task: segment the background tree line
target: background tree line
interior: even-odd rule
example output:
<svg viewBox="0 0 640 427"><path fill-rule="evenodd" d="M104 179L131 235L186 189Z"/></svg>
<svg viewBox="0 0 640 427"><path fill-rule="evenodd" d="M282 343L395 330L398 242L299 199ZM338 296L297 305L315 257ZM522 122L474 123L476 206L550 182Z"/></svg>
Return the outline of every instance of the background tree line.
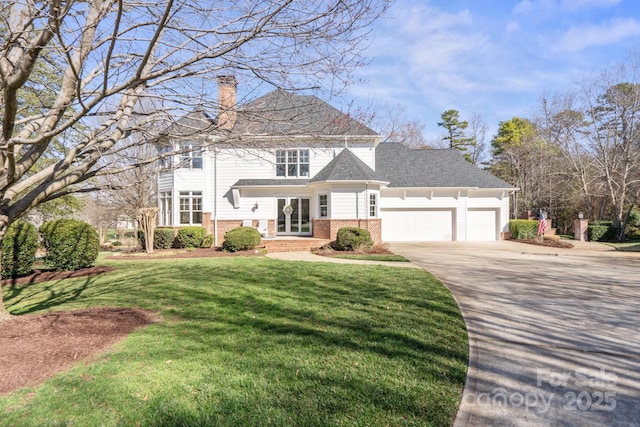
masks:
<svg viewBox="0 0 640 427"><path fill-rule="evenodd" d="M450 109L443 112L438 126L446 131L439 141L429 143L419 134L425 127L421 122L403 120L396 115L378 125L387 139L425 148L444 148L457 149L470 162L484 168L520 190L511 196L511 218L519 218L525 211L546 212L560 232L572 234L573 222L581 212L591 221L610 221L615 231L615 239L622 240L640 225L640 210L637 206L640 201L640 59L637 54L632 54L625 63L583 79L574 90L542 98L536 113L529 117L515 117L500 123L488 146L485 142L487 127L478 113L474 113L470 121L462 119L458 110Z"/></svg>

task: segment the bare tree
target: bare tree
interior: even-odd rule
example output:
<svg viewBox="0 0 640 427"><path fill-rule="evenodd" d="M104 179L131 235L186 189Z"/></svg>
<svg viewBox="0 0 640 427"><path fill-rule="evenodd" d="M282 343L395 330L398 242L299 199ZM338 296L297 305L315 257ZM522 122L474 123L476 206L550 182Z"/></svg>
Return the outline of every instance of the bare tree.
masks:
<svg viewBox="0 0 640 427"><path fill-rule="evenodd" d="M588 218L598 219L598 203L607 197L598 172L595 166L587 143L588 123L584 114L576 102L575 95L570 93L542 99L541 106L542 115L537 121L540 134L549 143L557 147L559 153L562 157L554 174L556 183L560 186L564 187L562 204L574 219L578 211L586 212Z"/></svg>
<svg viewBox="0 0 640 427"><path fill-rule="evenodd" d="M469 153L471 164L477 165L481 163L486 147L486 140L487 126L479 113L473 113L469 122L467 135L474 141L470 146L471 149Z"/></svg>
<svg viewBox="0 0 640 427"><path fill-rule="evenodd" d="M586 81L582 87L582 100L584 104L584 113L589 123L588 141L594 165L597 169L607 191L613 208L613 222L618 231L618 239L624 239L627 215L626 208L630 211L638 200L640 184L640 75L640 64L634 60L611 73L602 73L597 79Z"/></svg>
<svg viewBox="0 0 640 427"><path fill-rule="evenodd" d="M95 190L101 186L97 177L135 168L154 160L134 161L126 165L100 163L102 157L121 148L118 142L136 132L143 132L145 139L152 138L160 120L170 119L199 105L214 111L217 98L210 93L214 87L208 80L216 75L231 74L285 88L319 87L334 91L349 82L350 71L363 63L361 53L368 39L369 24L387 8L387 0L310 0L304 1L228 0L210 1L166 0L156 1L104 0L74 1L48 0L37 2L30 0L19 2L4 0L0 3L0 25L3 35L0 45L0 93L2 112L0 135L0 194L0 242L11 223L39 204L74 192ZM42 63L51 66L61 78L53 87L39 86L41 92L51 91L51 97L43 97L38 105L21 106L21 92L36 85L36 71ZM138 113L136 107L143 99L153 100L164 108L146 114ZM8 318L0 292L0 318ZM50 161L42 166L45 156Z"/></svg>
<svg viewBox="0 0 640 427"><path fill-rule="evenodd" d="M376 109L376 112L371 119L371 124L383 137L383 141L387 142L397 142L414 147L423 147L427 144L423 134L425 124L417 120L410 120L406 118L406 108L402 105L398 104L396 105L387 105Z"/></svg>

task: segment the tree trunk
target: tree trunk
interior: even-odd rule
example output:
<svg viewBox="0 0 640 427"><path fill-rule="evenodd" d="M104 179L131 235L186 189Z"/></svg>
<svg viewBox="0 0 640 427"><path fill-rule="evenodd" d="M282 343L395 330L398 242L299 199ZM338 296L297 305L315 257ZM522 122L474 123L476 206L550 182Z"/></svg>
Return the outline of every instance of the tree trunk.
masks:
<svg viewBox="0 0 640 427"><path fill-rule="evenodd" d="M144 234L145 240L145 249L147 253L153 253L154 233L155 223L159 209L155 207L150 207L148 208L143 208L139 210L138 221L142 230Z"/></svg>
<svg viewBox="0 0 640 427"><path fill-rule="evenodd" d="M2 244L7 229L9 225L7 216L1 215L0 218L0 270L1 268ZM0 323L11 318L11 314L9 312L6 308L4 303L3 290L0 284Z"/></svg>

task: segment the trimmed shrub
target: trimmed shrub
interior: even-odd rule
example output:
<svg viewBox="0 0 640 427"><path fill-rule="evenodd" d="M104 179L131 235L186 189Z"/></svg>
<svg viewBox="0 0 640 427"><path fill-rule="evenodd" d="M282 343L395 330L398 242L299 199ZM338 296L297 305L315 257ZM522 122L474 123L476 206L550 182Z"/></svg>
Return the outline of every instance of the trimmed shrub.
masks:
<svg viewBox="0 0 640 427"><path fill-rule="evenodd" d="M537 232L539 221L537 220L528 220L517 219L509 221L509 228L512 239L524 239L533 238L537 236Z"/></svg>
<svg viewBox="0 0 640 427"><path fill-rule="evenodd" d="M175 233L173 228L167 227L159 227L154 229L154 249L169 249L173 244L175 237Z"/></svg>
<svg viewBox="0 0 640 427"><path fill-rule="evenodd" d="M252 227L245 227L241 226L233 229L225 233L223 247L225 251L234 252L245 250L249 250L254 248L261 242L261 237L258 231Z"/></svg>
<svg viewBox="0 0 640 427"><path fill-rule="evenodd" d="M27 275L31 273L37 249L39 245L38 231L36 227L24 221L15 221L8 229L2 242L1 273L2 279L18 277Z"/></svg>
<svg viewBox="0 0 640 427"><path fill-rule="evenodd" d="M171 248L174 242L175 238L175 233L173 228L169 227L158 227L154 229L154 236L153 249L167 249ZM138 232L138 241L141 248L145 249L145 236L143 230L139 229Z"/></svg>
<svg viewBox="0 0 640 427"><path fill-rule="evenodd" d="M613 226L612 222L606 221L599 221L588 224L588 236L589 240L594 241L607 241L614 240L617 235L617 227Z"/></svg>
<svg viewBox="0 0 640 427"><path fill-rule="evenodd" d="M92 266L98 256L99 248L99 238L95 229L87 223L82 221L71 219L59 219L45 223L40 229L44 245L47 251L47 253L44 259L45 265L55 270L76 270Z"/></svg>
<svg viewBox="0 0 640 427"><path fill-rule="evenodd" d="M175 240L176 242L176 246L180 248L196 248L201 247L204 239L206 235L206 228L202 226L186 226L179 229Z"/></svg>
<svg viewBox="0 0 640 427"><path fill-rule="evenodd" d="M206 248L210 248L213 246L214 242L214 236L211 234L207 234L203 240L202 245L201 247Z"/></svg>
<svg viewBox="0 0 640 427"><path fill-rule="evenodd" d="M336 246L338 250L345 251L350 251L362 249L368 249L372 247L373 243L370 233L368 230L355 227L343 227L338 230L336 240Z"/></svg>

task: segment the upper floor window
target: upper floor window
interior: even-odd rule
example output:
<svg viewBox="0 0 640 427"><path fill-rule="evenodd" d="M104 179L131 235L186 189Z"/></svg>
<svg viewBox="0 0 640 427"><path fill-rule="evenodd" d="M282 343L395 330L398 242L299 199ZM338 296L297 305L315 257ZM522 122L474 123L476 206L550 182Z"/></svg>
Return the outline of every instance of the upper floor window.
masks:
<svg viewBox="0 0 640 427"><path fill-rule="evenodd" d="M199 145L192 143L181 144L180 149L181 152L180 157L180 167L184 168L197 169L202 169L203 160L202 157L202 150Z"/></svg>
<svg viewBox="0 0 640 427"><path fill-rule="evenodd" d="M310 162L309 151L308 149L292 149L288 150L276 150L276 176L283 177L309 177L310 173L309 162Z"/></svg>

